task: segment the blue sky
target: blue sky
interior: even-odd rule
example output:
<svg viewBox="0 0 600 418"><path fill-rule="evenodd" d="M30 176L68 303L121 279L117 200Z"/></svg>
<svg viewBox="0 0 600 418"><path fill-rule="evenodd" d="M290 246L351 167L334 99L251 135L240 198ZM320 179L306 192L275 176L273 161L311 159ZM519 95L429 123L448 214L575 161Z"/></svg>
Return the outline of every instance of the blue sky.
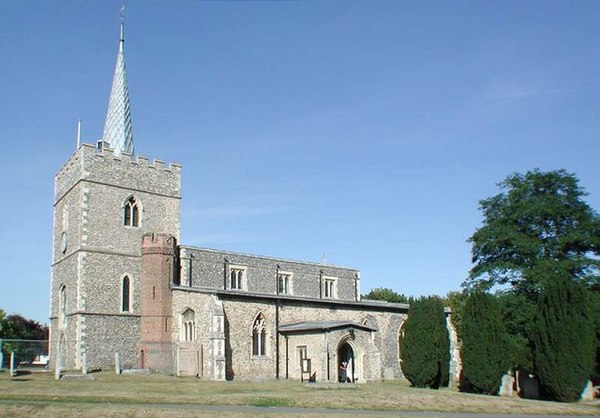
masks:
<svg viewBox="0 0 600 418"><path fill-rule="evenodd" d="M136 153L183 164L182 244L320 262L324 252L329 263L361 269L363 293L382 285L410 295L442 294L459 288L471 266L468 238L481 223L478 201L497 193L496 183L514 171L563 168L576 174L589 194L587 200L597 211L600 206L600 75L600 3L596 1L268 1L127 1L126 47ZM93 143L101 136L116 56L119 30L120 1L24 1L0 2L0 141L1 232L0 271L0 308L47 323L51 256L53 176L75 149L77 118L83 119L82 141Z"/></svg>

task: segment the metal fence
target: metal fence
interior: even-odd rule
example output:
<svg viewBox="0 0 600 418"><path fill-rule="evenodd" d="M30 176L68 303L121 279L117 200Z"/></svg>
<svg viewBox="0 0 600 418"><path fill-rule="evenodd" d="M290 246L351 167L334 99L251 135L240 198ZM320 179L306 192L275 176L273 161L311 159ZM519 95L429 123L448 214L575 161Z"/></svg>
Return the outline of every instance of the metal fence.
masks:
<svg viewBox="0 0 600 418"><path fill-rule="evenodd" d="M11 369L11 357L12 359L12 367L16 370L48 370L49 360L49 340L26 340L0 339L0 369Z"/></svg>
<svg viewBox="0 0 600 418"><path fill-rule="evenodd" d="M57 365L61 371L70 370L92 371L97 370L115 370L119 373L131 370L144 370L161 373L183 375L203 375L203 352L202 347L194 343L178 343L138 342L133 346L123 345L115 347L113 344L109 347L100 340L86 346L85 352L81 350L79 341L63 340L28 340L0 339L0 369L19 371L54 371Z"/></svg>

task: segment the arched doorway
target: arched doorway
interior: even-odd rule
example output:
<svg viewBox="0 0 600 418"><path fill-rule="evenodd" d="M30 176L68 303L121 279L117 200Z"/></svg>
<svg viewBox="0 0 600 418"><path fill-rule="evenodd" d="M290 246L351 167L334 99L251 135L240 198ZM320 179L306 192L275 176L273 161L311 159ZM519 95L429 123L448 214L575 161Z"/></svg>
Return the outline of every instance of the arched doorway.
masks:
<svg viewBox="0 0 600 418"><path fill-rule="evenodd" d="M356 362L355 355L354 351L348 342L343 343L338 350L338 371L339 369L338 380L340 382L355 382L358 377L356 371Z"/></svg>

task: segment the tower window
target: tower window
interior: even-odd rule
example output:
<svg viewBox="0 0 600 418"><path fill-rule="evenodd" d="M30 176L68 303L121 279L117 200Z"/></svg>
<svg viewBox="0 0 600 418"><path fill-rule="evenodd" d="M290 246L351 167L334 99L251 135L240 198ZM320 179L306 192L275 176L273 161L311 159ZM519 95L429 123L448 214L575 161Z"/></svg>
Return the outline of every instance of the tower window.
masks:
<svg viewBox="0 0 600 418"><path fill-rule="evenodd" d="M139 227L139 206L137 200L132 196L127 199L127 200L124 206L124 226Z"/></svg>
<svg viewBox="0 0 600 418"><path fill-rule="evenodd" d="M131 312L131 292L130 279L128 276L124 276L122 280L122 302L121 311L124 312Z"/></svg>
<svg viewBox="0 0 600 418"><path fill-rule="evenodd" d="M266 356L266 336L267 336L264 316L261 312L256 318L253 325L252 334L252 356Z"/></svg>

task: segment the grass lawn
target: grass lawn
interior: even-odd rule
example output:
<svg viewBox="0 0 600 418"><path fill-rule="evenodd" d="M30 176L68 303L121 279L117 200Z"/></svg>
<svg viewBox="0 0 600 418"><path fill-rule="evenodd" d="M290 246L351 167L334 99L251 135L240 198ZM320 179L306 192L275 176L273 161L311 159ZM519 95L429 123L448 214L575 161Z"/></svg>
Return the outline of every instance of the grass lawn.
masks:
<svg viewBox="0 0 600 418"><path fill-rule="evenodd" d="M239 412L194 410L194 405L226 405L281 406L319 408L398 411L400 416L411 415L400 411L430 411L496 413L583 415L600 415L600 408L598 402L582 402L569 404L459 393L451 390L433 390L409 388L405 382L397 381L358 385L320 385L283 381L273 381L261 383L229 382L211 382L190 378L181 378L159 375L118 375L108 372L93 373L94 381L67 382L54 380L52 374L36 374L22 375L11 379L6 371L0 374L0 416L166 416L250 416Z"/></svg>

